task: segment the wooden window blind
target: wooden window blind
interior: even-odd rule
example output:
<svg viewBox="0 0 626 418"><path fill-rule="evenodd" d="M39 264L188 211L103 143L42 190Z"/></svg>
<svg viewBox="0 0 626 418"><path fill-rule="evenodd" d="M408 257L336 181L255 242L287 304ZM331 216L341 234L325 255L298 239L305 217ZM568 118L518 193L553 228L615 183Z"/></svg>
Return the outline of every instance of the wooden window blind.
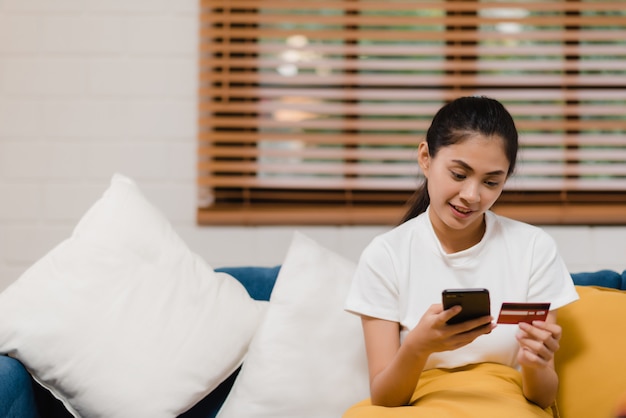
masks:
<svg viewBox="0 0 626 418"><path fill-rule="evenodd" d="M198 183L199 189L198 223L205 224L396 224L405 210L404 204L421 181L415 153L435 112L446 102L461 95L486 95L502 101L512 114L520 132L519 164L495 210L511 217L539 224L626 224L626 1L546 0L536 1L374 0L201 0L199 79Z"/></svg>

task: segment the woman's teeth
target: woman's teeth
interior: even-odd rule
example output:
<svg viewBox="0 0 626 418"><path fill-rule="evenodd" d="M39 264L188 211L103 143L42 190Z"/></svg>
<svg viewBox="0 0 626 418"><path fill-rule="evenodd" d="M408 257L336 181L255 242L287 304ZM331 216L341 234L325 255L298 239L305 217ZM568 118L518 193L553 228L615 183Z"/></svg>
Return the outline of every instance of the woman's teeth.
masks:
<svg viewBox="0 0 626 418"><path fill-rule="evenodd" d="M454 209L461 213L466 214L471 212L471 210L461 208L457 206L453 205Z"/></svg>

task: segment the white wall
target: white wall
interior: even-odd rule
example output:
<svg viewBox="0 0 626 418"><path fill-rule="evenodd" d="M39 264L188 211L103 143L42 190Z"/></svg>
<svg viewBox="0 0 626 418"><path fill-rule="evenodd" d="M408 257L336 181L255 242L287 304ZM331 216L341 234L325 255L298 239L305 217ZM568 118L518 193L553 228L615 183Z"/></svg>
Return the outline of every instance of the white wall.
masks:
<svg viewBox="0 0 626 418"><path fill-rule="evenodd" d="M197 22L198 0L0 0L0 290L12 282L30 265L68 235L78 219L105 189L112 174L118 171L134 178L153 202L162 209L188 244L214 266L251 264L272 265L282 261L294 227L200 228L195 225L196 76ZM626 228L552 227L547 229L557 240L571 272L609 268L621 271L626 267ZM382 227L305 227L299 229L328 246L354 259L372 236L386 229Z"/></svg>

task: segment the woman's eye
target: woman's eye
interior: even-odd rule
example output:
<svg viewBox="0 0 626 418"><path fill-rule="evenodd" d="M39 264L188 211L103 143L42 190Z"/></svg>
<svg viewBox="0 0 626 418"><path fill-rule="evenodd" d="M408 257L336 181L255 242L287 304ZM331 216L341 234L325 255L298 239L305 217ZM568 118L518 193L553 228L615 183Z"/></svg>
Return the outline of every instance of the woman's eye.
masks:
<svg viewBox="0 0 626 418"><path fill-rule="evenodd" d="M499 182L493 181L485 181L485 184L489 187L497 187L499 184Z"/></svg>
<svg viewBox="0 0 626 418"><path fill-rule="evenodd" d="M466 178L467 177L463 174L452 171L451 172L452 176L456 179L461 180Z"/></svg>

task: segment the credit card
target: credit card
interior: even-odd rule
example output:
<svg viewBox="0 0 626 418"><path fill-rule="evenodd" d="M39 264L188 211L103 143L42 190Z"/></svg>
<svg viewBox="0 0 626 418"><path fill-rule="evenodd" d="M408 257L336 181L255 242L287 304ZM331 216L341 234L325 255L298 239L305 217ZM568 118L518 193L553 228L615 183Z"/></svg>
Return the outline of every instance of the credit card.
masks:
<svg viewBox="0 0 626 418"><path fill-rule="evenodd" d="M510 303L506 302L502 304L497 323L502 324L516 324L520 322L530 323L536 320L544 321L548 315L550 303Z"/></svg>

